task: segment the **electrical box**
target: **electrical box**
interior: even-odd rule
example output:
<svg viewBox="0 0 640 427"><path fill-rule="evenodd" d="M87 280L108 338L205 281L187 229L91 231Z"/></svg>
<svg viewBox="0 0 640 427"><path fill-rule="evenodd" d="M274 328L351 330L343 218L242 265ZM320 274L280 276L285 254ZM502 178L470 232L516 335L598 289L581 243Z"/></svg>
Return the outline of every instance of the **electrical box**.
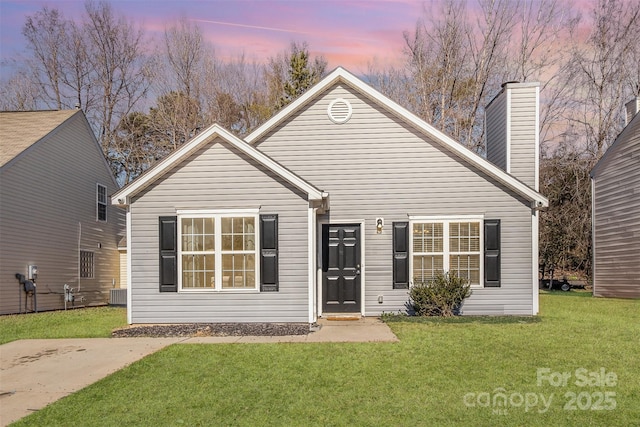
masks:
<svg viewBox="0 0 640 427"><path fill-rule="evenodd" d="M27 279L33 281L34 281L37 279L38 273L38 269L36 265L28 265L27 272Z"/></svg>

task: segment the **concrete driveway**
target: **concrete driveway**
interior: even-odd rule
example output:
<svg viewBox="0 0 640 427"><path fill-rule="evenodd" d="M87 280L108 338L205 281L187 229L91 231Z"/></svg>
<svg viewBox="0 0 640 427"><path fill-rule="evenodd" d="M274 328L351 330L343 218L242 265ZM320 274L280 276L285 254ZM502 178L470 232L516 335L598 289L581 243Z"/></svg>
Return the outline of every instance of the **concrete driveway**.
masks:
<svg viewBox="0 0 640 427"><path fill-rule="evenodd" d="M5 344L0 346L0 426L5 426L59 399L83 388L111 374L140 359L174 343L195 344L240 343L277 343L282 342L295 343L350 342L397 342L397 338L385 324L376 318L363 318L356 321L335 321L319 320L320 330L307 335L289 336L247 336L172 338L108 338L20 340Z"/></svg>
<svg viewBox="0 0 640 427"><path fill-rule="evenodd" d="M63 339L21 340L8 343L0 346L0 425L5 426L57 400L93 383L158 350L184 339L176 338L146 338L126 339L105 338L101 339Z"/></svg>

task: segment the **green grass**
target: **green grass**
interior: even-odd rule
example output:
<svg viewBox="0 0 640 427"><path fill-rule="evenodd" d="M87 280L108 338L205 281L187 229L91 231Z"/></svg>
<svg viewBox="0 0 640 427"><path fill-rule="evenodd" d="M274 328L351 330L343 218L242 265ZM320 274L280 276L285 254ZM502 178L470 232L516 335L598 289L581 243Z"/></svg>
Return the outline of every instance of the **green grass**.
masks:
<svg viewBox="0 0 640 427"><path fill-rule="evenodd" d="M77 309L62 311L52 311L48 312L0 316L0 344L21 339L67 338L84 338L109 337L114 328L126 326L126 309L113 307L94 307L96 308Z"/></svg>
<svg viewBox="0 0 640 427"><path fill-rule="evenodd" d="M379 426L434 425L489 426L506 425L529 426L636 426L640 419L640 301L597 299L573 292L568 294L554 293L541 295L541 313L539 321L529 319L483 318L461 320L393 321L388 324L401 340L396 343L173 345L130 366L20 421L19 426L63 425L136 426L283 425ZM518 395L543 397L551 402L546 413L541 402L531 408L508 406L505 413L494 413L495 407L467 406L463 400L469 393L493 395L503 390L518 403ZM617 375L616 386L577 386L576 368L598 371L601 367ZM614 392L615 409L609 410L569 409L564 408L574 393L584 408L588 398L595 404L600 393ZM538 368L549 368L551 372L568 372L572 375L566 386L537 385Z"/></svg>

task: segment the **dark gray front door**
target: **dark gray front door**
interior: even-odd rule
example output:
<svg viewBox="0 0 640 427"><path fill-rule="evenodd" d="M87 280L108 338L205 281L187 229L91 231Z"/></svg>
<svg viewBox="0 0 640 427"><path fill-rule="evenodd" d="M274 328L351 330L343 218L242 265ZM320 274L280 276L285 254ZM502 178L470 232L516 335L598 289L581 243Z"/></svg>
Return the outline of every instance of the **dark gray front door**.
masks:
<svg viewBox="0 0 640 427"><path fill-rule="evenodd" d="M361 254L360 249L360 224L324 224L322 230L323 246L323 313L361 313L360 299L361 288L360 271Z"/></svg>

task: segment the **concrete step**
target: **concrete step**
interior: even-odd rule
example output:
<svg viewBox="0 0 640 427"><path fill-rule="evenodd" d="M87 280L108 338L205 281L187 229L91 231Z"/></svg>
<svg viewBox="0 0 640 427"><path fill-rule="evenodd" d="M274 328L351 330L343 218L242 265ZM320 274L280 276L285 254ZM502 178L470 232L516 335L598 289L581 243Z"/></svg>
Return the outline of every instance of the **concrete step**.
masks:
<svg viewBox="0 0 640 427"><path fill-rule="evenodd" d="M358 321L362 319L361 314L357 313L323 313L322 318L323 320L332 321Z"/></svg>

